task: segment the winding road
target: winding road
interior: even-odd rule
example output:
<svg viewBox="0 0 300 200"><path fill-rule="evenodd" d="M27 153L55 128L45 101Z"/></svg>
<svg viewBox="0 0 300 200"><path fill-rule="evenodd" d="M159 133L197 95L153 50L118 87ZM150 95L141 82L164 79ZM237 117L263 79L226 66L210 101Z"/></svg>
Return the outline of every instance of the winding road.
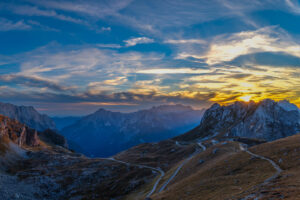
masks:
<svg viewBox="0 0 300 200"><path fill-rule="evenodd" d="M175 171L171 176L162 186L159 190L158 192L162 192L166 187L174 178L185 164L189 161L190 161L193 156L199 152L197 151L195 152L186 159L179 165ZM204 152L206 149L206 147L200 142L197 143L199 147L201 147Z"/></svg>
<svg viewBox="0 0 300 200"><path fill-rule="evenodd" d="M255 154L248 150L244 145L240 144L240 150L244 151L251 155L252 156L253 156L260 159L268 161L276 170L276 173L275 174L264 181L263 184L265 184L278 177L279 175L282 171L282 170L279 165L278 165L272 160L263 156Z"/></svg>
<svg viewBox="0 0 300 200"><path fill-rule="evenodd" d="M272 160L263 156L256 154L255 154L248 150L246 146L242 144L240 144L240 150L244 151L252 156L253 156L260 159L268 161L273 167L275 170L276 168L276 173L272 176L268 178L262 183L251 188L258 187L264 185L268 183L274 179L278 177L283 170L281 169L279 165L278 165ZM259 199L263 196L262 194L258 195L256 194L258 193L252 193L241 199L242 200L246 200L256 198L254 199Z"/></svg>
<svg viewBox="0 0 300 200"><path fill-rule="evenodd" d="M115 159L116 158L110 157L112 158L103 158L101 159L113 161L130 166L128 165L141 167L143 168L147 168L155 171L159 173L160 173L160 177L156 180L154 186L153 184L152 190L148 193L146 197L150 197L156 190L158 185L161 180L165 175L165 172L159 168L156 168L144 165L134 164L130 163ZM187 158L179 165L175 171L171 176L162 186L159 190L158 192L162 192L171 181L173 180L184 165L193 158L193 156L199 152L197 149L194 153ZM201 143L203 142L197 142L197 145L204 151L206 150L206 146ZM176 141L176 145L179 145L179 142Z"/></svg>
<svg viewBox="0 0 300 200"><path fill-rule="evenodd" d="M157 186L165 174L165 172L159 168L156 168L144 165L136 164L134 164L126 162L120 160L116 160L116 159L112 157L110 158L103 158L101 159L113 161L123 164L124 164L128 166L130 165L132 166L136 166L138 167L150 169L155 171L159 173L160 173L160 177L158 178L153 186L151 191L148 193L146 197L150 197L156 190Z"/></svg>

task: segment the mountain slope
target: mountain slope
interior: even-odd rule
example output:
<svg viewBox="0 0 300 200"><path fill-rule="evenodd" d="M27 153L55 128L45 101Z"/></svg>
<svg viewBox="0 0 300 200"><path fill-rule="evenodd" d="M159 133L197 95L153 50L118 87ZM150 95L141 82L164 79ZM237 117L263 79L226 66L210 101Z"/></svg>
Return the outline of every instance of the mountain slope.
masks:
<svg viewBox="0 0 300 200"><path fill-rule="evenodd" d="M83 117L78 117L70 116L68 117L51 117L51 118L54 122L56 126L56 127L58 130L62 130L62 129L71 125L80 120Z"/></svg>
<svg viewBox="0 0 300 200"><path fill-rule="evenodd" d="M300 113L298 107L286 101L276 102L270 99L266 99L258 103L252 102L247 103L243 102L235 102L234 104L227 106L220 106L219 104L215 104L209 109L205 113L199 126L187 133L176 138L178 140L186 140L186 141L195 139L215 136L224 137L241 137L262 139L270 141L285 137L300 132Z"/></svg>
<svg viewBox="0 0 300 200"><path fill-rule="evenodd" d="M210 147L205 151L200 153L191 159L180 171L176 178L170 184L166 190L160 193L157 193L150 198L153 200L177 200L181 199L186 200L198 200L200 197L204 200L219 200L230 199L234 200L259 199L300 199L300 182L298 181L300 177L300 160L298 155L300 150L300 135L294 135L274 141L254 146L248 149L249 151L263 157L271 160L282 169L278 176L273 176L277 173L275 168L266 160L255 157L240 149L238 143L234 142L220 143Z"/></svg>
<svg viewBox="0 0 300 200"><path fill-rule="evenodd" d="M170 105L166 106L162 106L154 107L148 110L143 110L132 113L125 113L113 112L101 109L94 113L83 118L69 127L64 128L61 132L67 139L80 145L83 153L90 156L109 156L138 144L146 142L154 142L173 137L190 129L197 125L200 121L203 111L193 110L191 107L179 105Z"/></svg>
<svg viewBox="0 0 300 200"><path fill-rule="evenodd" d="M20 122L25 124L31 128L41 131L48 129L56 130L55 123L46 115L44 115L37 112L33 107L29 106L17 106L12 104L6 103L1 103L0 101L0 114L1 114L10 118L18 120Z"/></svg>

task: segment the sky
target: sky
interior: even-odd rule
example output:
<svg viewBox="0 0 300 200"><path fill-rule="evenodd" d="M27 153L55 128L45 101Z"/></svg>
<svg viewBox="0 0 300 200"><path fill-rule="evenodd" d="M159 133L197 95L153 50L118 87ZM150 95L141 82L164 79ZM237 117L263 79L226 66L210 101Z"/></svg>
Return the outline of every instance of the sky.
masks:
<svg viewBox="0 0 300 200"><path fill-rule="evenodd" d="M21 105L32 105L39 111L53 116L84 115L101 108L124 112L128 112L163 104L181 104L190 105L198 109L209 107L212 103L228 104L238 100L251 100L258 101L268 97L277 100L286 99L300 107L300 1L293 0L150 0L0 0L0 101Z"/></svg>

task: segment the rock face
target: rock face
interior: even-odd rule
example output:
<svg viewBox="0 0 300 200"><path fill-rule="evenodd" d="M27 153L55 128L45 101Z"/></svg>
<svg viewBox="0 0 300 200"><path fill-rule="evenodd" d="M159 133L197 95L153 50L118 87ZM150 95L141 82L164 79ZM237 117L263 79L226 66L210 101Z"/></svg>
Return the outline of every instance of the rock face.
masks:
<svg viewBox="0 0 300 200"><path fill-rule="evenodd" d="M18 120L20 122L25 124L31 128L41 131L48 129L52 129L54 130L56 129L55 124L52 119L47 116L48 115L43 115L37 112L33 107L21 106L16 106L12 104L4 103L0 103L0 114L1 114L10 118Z"/></svg>
<svg viewBox="0 0 300 200"><path fill-rule="evenodd" d="M19 122L0 115L0 135L1 139L3 138L7 138L16 144L17 144L21 147L25 145L33 147L38 146L39 146L40 142L37 131L27 127L19 123Z"/></svg>
<svg viewBox="0 0 300 200"><path fill-rule="evenodd" d="M71 142L73 142L79 145L81 149L74 149L90 156L110 156L121 151L141 143L150 142L155 142L179 135L195 127L200 121L204 111L194 110L190 107L181 105L167 105L150 108L152 109L138 111L133 113L127 113L113 112L101 109L94 113L83 118L74 124L63 129L62 134Z"/></svg>
<svg viewBox="0 0 300 200"><path fill-rule="evenodd" d="M199 126L180 137L181 139L188 140L199 138L221 135L228 137L242 137L262 139L270 141L292 135L300 132L300 112L297 106L286 101L275 102L274 100L266 99L258 103L252 102L247 103L238 101L231 105L227 106L221 106L218 104L214 104L211 108L206 111Z"/></svg>
<svg viewBox="0 0 300 200"><path fill-rule="evenodd" d="M1 115L0 116L0 139L1 139L5 138L21 147L26 146L35 147L40 145L40 139L47 143L64 147L66 147L67 149L68 145L66 139L61 135L60 135L52 130L48 129L42 132L39 132L26 126L26 125L22 124L16 120L8 118L8 117Z"/></svg>

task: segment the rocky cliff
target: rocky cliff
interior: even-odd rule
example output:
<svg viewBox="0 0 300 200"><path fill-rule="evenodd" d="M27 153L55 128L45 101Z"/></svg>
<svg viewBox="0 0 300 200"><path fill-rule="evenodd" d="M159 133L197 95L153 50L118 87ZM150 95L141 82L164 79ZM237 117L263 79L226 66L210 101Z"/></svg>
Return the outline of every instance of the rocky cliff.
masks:
<svg viewBox="0 0 300 200"><path fill-rule="evenodd" d="M37 131L26 126L22 124L15 120L13 120L7 117L0 115L0 138L2 139L6 138L22 147L25 145L33 147L37 146L41 143L40 142Z"/></svg>

